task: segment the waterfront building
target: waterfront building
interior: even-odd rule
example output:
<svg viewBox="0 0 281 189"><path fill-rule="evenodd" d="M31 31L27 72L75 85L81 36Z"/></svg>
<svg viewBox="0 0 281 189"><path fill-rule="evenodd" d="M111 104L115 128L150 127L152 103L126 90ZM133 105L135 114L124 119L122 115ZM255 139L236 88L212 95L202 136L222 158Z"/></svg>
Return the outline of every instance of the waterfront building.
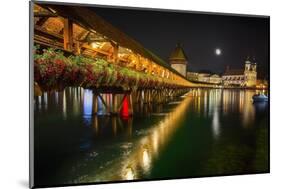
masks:
<svg viewBox="0 0 281 189"><path fill-rule="evenodd" d="M257 78L256 63L254 59L253 62L251 62L248 57L245 62L245 64L244 69L230 69L228 66L222 77L222 79L224 86L230 86L249 87L254 87L256 86Z"/></svg>
<svg viewBox="0 0 281 189"><path fill-rule="evenodd" d="M210 82L210 74L208 73L199 73L198 76L198 80L199 82L208 83Z"/></svg>
<svg viewBox="0 0 281 189"><path fill-rule="evenodd" d="M221 84L222 83L222 79L219 75L215 74L214 74L210 76L210 83L215 84Z"/></svg>
<svg viewBox="0 0 281 189"><path fill-rule="evenodd" d="M188 71L186 77L188 80L193 81L198 81L198 77L199 73L197 72L192 72Z"/></svg>
<svg viewBox="0 0 281 189"><path fill-rule="evenodd" d="M176 47L172 52L169 58L169 60L171 67L181 74L182 76L186 77L187 68L188 60L186 55L181 45L181 44L178 43Z"/></svg>
<svg viewBox="0 0 281 189"><path fill-rule="evenodd" d="M187 72L187 79L191 81L201 82L204 83L217 84L221 84L222 82L222 78L217 74L204 73L192 72Z"/></svg>
<svg viewBox="0 0 281 189"><path fill-rule="evenodd" d="M256 87L260 89L267 89L268 87L268 81L264 79L262 80L257 80Z"/></svg>

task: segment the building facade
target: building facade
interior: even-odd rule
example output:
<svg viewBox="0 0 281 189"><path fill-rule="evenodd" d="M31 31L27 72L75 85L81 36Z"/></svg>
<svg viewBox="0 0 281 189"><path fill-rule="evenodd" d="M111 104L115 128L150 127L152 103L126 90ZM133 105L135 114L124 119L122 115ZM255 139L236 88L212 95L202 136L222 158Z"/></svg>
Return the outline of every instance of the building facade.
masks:
<svg viewBox="0 0 281 189"><path fill-rule="evenodd" d="M222 83L222 79L219 75L215 74L204 73L192 72L187 72L187 79L191 81L194 81L204 83L216 84L218 85Z"/></svg>
<svg viewBox="0 0 281 189"><path fill-rule="evenodd" d="M226 86L230 86L249 87L256 87L257 77L257 73L256 68L257 66L255 61L251 62L248 57L247 60L246 59L245 64L244 69L229 69L229 66L226 70L222 77L223 85Z"/></svg>
<svg viewBox="0 0 281 189"><path fill-rule="evenodd" d="M218 76L220 75L214 74L210 76L210 83L215 84L221 84L222 82L222 77Z"/></svg>
<svg viewBox="0 0 281 189"><path fill-rule="evenodd" d="M187 72L186 78L191 81L198 81L198 79L199 73L197 72Z"/></svg>
<svg viewBox="0 0 281 189"><path fill-rule="evenodd" d="M209 83L210 81L210 74L206 73L199 73L198 76L198 81L204 83Z"/></svg>
<svg viewBox="0 0 281 189"><path fill-rule="evenodd" d="M179 44L177 44L176 48L173 50L169 58L169 61L172 68L179 72L182 76L186 77L187 68L188 60L186 55L181 45Z"/></svg>

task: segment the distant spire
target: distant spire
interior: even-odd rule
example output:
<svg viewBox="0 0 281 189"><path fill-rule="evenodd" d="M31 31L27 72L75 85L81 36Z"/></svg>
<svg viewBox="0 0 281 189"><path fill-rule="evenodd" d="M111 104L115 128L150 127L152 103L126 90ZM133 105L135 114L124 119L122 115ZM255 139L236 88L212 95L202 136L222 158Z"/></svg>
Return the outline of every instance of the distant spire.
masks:
<svg viewBox="0 0 281 189"><path fill-rule="evenodd" d="M179 40L176 45L176 47L182 47L182 44Z"/></svg>
<svg viewBox="0 0 281 189"><path fill-rule="evenodd" d="M249 54L246 59L245 64L251 64L250 58Z"/></svg>
<svg viewBox="0 0 281 189"><path fill-rule="evenodd" d="M228 64L226 67L226 71L229 71L230 70L230 66Z"/></svg>
<svg viewBox="0 0 281 189"><path fill-rule="evenodd" d="M253 61L252 62L253 64L257 64L256 61L255 56L253 56Z"/></svg>

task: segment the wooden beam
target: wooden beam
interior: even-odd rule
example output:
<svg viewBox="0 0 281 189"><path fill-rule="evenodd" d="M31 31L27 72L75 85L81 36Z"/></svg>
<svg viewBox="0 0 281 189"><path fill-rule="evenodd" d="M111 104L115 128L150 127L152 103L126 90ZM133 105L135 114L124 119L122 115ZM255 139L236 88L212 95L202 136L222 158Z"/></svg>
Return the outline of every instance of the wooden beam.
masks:
<svg viewBox="0 0 281 189"><path fill-rule="evenodd" d="M112 58L114 63L118 63L119 59L118 58L119 45L117 43L111 42L112 48L113 46L113 51Z"/></svg>
<svg viewBox="0 0 281 189"><path fill-rule="evenodd" d="M38 35L47 37L53 39L57 39L62 40L63 38L64 37L58 34L47 30L37 25L36 26L35 24L34 29L35 34L39 34Z"/></svg>
<svg viewBox="0 0 281 189"><path fill-rule="evenodd" d="M118 110L117 112L118 108L117 99L117 94L113 93L112 96L112 108L111 113L113 114L117 114Z"/></svg>
<svg viewBox="0 0 281 189"><path fill-rule="evenodd" d="M84 44L80 47L92 50L97 52L108 56L109 55L111 54L108 52L103 51L99 49L93 48L89 45L88 44Z"/></svg>
<svg viewBox="0 0 281 189"><path fill-rule="evenodd" d="M117 109L117 112L121 112L120 111L123 105L123 103L127 95L128 94L124 93L123 97Z"/></svg>
<svg viewBox="0 0 281 189"><path fill-rule="evenodd" d="M92 114L96 114L98 111L98 94L94 92L93 91L93 95L92 99L93 97L92 104Z"/></svg>
<svg viewBox="0 0 281 189"><path fill-rule="evenodd" d="M82 54L81 53L80 42L79 41L75 41L75 53L78 55Z"/></svg>
<svg viewBox="0 0 281 189"><path fill-rule="evenodd" d="M43 17L39 18L39 19L36 23L36 25L41 26L47 21L49 17Z"/></svg>
<svg viewBox="0 0 281 189"><path fill-rule="evenodd" d="M110 111L108 106L105 101L101 95L102 94L98 94L98 95L100 98L105 107L107 112L109 112Z"/></svg>
<svg viewBox="0 0 281 189"><path fill-rule="evenodd" d="M72 21L66 18L64 18L64 27L63 31L64 35L63 33L64 45L64 49L67 50L72 51L73 45L73 25Z"/></svg>
<svg viewBox="0 0 281 189"><path fill-rule="evenodd" d="M40 45L44 45L50 47L56 48L63 49L63 44L59 42L56 40L54 40L47 38L44 37L39 35L34 35L34 42L40 44Z"/></svg>
<svg viewBox="0 0 281 189"><path fill-rule="evenodd" d="M86 38L89 34L90 32L86 30L82 31L79 35L78 33L77 40L78 40L82 41L86 39Z"/></svg>
<svg viewBox="0 0 281 189"><path fill-rule="evenodd" d="M132 93L130 93L129 96L129 114L130 116L133 115L133 102Z"/></svg>
<svg viewBox="0 0 281 189"><path fill-rule="evenodd" d="M53 13L46 11L40 11L38 12L34 12L34 17L57 17L57 15Z"/></svg>

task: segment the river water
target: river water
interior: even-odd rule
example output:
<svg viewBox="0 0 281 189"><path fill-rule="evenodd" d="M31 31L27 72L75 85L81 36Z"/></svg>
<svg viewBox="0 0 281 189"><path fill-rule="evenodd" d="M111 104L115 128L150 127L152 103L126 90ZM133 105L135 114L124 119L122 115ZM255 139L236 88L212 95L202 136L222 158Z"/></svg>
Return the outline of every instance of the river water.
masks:
<svg viewBox="0 0 281 189"><path fill-rule="evenodd" d="M35 162L35 184L39 186L128 180L162 179L237 174L262 173L269 171L268 143L269 127L269 112L268 103L253 103L250 97L258 91L253 90L193 89L185 96L179 97L163 105L135 105L133 117L107 116L101 103L99 103L99 116L91 116L92 106L92 94L90 90L84 90L80 88L69 88L62 92L45 93L42 97L37 97L34 102ZM105 100L110 99L110 95L103 95Z"/></svg>

